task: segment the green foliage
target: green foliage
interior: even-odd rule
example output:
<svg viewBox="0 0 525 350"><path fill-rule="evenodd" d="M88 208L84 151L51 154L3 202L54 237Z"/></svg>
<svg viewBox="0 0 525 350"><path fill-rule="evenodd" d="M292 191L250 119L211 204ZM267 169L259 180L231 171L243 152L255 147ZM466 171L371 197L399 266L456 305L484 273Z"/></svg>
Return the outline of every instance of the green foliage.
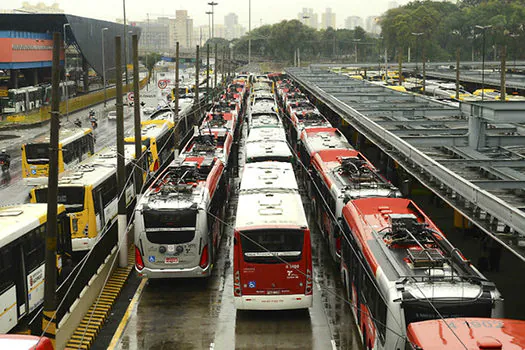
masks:
<svg viewBox="0 0 525 350"><path fill-rule="evenodd" d="M154 53L149 53L141 57L142 63L143 62L150 73L150 75L152 71L155 64L161 60L162 55L158 53L156 53L152 52Z"/></svg>

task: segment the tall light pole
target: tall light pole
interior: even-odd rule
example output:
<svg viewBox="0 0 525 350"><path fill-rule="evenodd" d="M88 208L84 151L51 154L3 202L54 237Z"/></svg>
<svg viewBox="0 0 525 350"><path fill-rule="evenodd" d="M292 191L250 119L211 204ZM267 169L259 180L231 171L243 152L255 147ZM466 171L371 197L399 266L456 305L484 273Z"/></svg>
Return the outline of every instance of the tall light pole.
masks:
<svg viewBox="0 0 525 350"><path fill-rule="evenodd" d="M248 64L251 64L251 0L249 0L249 20L248 39Z"/></svg>
<svg viewBox="0 0 525 350"><path fill-rule="evenodd" d="M126 17L126 4L125 0L123 0L123 26L124 24L123 31L123 38L124 40L123 45L125 74L125 79L126 85L128 84L128 80L127 59L127 38ZM121 79L123 77L117 77L117 79Z"/></svg>
<svg viewBox="0 0 525 350"><path fill-rule="evenodd" d="M485 55L485 34L486 30L491 28L493 26L489 25L485 26L476 25L475 28L482 30L483 37L482 50L482 93L481 95L482 99L482 103L484 100L484 75Z"/></svg>
<svg viewBox="0 0 525 350"><path fill-rule="evenodd" d="M104 108L106 108L107 102L106 80L105 58L105 49L104 36L104 32L108 30L108 28L106 27L101 29L102 41L102 59L103 79L104 99Z"/></svg>
<svg viewBox="0 0 525 350"><path fill-rule="evenodd" d="M418 41L420 36L424 34L423 32L418 32L416 33L414 32L410 33L416 37L415 43L415 47L416 69L416 85L417 87L418 79L419 70L418 67Z"/></svg>
<svg viewBox="0 0 525 350"><path fill-rule="evenodd" d="M212 6L212 12L211 10L212 14L212 39L214 36L214 7L219 4L218 3L213 1L209 2L208 1L208 5Z"/></svg>
<svg viewBox="0 0 525 350"><path fill-rule="evenodd" d="M67 46L66 35L66 27L70 27L70 23L66 23L64 24L63 25L63 31L64 51L64 74L65 88L64 86L65 93L66 111L66 115L67 121L69 116L68 103L68 88L67 83L68 79L67 72L67 54L66 50Z"/></svg>
<svg viewBox="0 0 525 350"><path fill-rule="evenodd" d="M212 36L211 29L211 17L212 13L213 12L209 11L204 12L208 15L209 23L209 33L208 40L210 40Z"/></svg>

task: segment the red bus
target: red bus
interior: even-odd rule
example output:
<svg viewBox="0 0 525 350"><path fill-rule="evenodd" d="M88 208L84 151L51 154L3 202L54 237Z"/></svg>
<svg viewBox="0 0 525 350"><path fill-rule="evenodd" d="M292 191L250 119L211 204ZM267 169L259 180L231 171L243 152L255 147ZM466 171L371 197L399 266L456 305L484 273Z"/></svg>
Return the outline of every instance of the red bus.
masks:
<svg viewBox="0 0 525 350"><path fill-rule="evenodd" d="M0 349L13 350L54 350L53 344L49 338L45 337L40 337L32 335L16 334L0 334Z"/></svg>
<svg viewBox="0 0 525 350"><path fill-rule="evenodd" d="M425 350L438 349L442 350L485 349L520 350L525 349L525 321L519 320L492 318L450 318L439 320L431 320L413 323L408 326L407 335L408 340L406 349L415 350Z"/></svg>
<svg viewBox="0 0 525 350"><path fill-rule="evenodd" d="M234 286L234 304L239 309L264 310L302 309L310 307L313 301L312 266L310 233L291 163L274 162L246 163L241 183L234 235L234 256L233 260Z"/></svg>
<svg viewBox="0 0 525 350"><path fill-rule="evenodd" d="M484 277L445 237L428 217L410 199L377 197L350 200L343 209L342 224L345 238L342 243L341 256L341 276L347 299L355 318L365 349L403 349L407 326L411 323L433 319L463 317L482 317L487 318L503 316L503 300L495 285Z"/></svg>

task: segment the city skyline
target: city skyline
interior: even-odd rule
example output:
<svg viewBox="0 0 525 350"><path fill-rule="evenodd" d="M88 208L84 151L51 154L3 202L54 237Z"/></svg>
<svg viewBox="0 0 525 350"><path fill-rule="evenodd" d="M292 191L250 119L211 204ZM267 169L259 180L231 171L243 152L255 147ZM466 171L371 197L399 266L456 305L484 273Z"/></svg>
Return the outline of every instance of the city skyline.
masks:
<svg viewBox="0 0 525 350"><path fill-rule="evenodd" d="M337 17L336 28L345 28L345 18L351 16L358 16L364 18L371 16L379 16L395 3L399 6L409 3L409 0L369 0L365 4L358 0L345 1L337 0L329 0L323 4L310 0L304 0L299 6L294 3L286 3L276 0L268 0L264 2L251 1L252 13L252 29L261 25L278 23L283 20L290 20L297 19L297 15L303 7L310 8L321 17L327 8L331 8L333 12ZM210 11L211 7L207 5L208 1L200 0L196 2L174 5L165 1L153 0L148 1L148 8L139 0L126 0L126 16L128 21L145 21L148 14L150 19L160 17L174 17L177 10L186 10L188 14L193 20L195 27L208 25L208 16L205 12ZM8 0L0 6L0 10L10 10L22 7L24 1L34 5L41 2L48 6L57 3L64 13L111 21L122 19L123 2L119 0L92 0L88 3L66 0L41 0L37 1L17 0ZM221 0L214 9L215 24L224 24L224 17L231 13L238 14L238 24L248 29L248 1L242 6L231 0Z"/></svg>

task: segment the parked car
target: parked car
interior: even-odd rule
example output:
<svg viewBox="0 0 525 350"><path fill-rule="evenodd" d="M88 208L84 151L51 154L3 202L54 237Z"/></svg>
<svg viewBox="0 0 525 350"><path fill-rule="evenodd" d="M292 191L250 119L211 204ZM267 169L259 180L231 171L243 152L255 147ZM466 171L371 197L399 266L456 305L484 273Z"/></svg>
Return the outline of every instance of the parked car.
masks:
<svg viewBox="0 0 525 350"><path fill-rule="evenodd" d="M115 111L109 111L107 114L107 119L110 120L116 120L117 118L117 112Z"/></svg>

